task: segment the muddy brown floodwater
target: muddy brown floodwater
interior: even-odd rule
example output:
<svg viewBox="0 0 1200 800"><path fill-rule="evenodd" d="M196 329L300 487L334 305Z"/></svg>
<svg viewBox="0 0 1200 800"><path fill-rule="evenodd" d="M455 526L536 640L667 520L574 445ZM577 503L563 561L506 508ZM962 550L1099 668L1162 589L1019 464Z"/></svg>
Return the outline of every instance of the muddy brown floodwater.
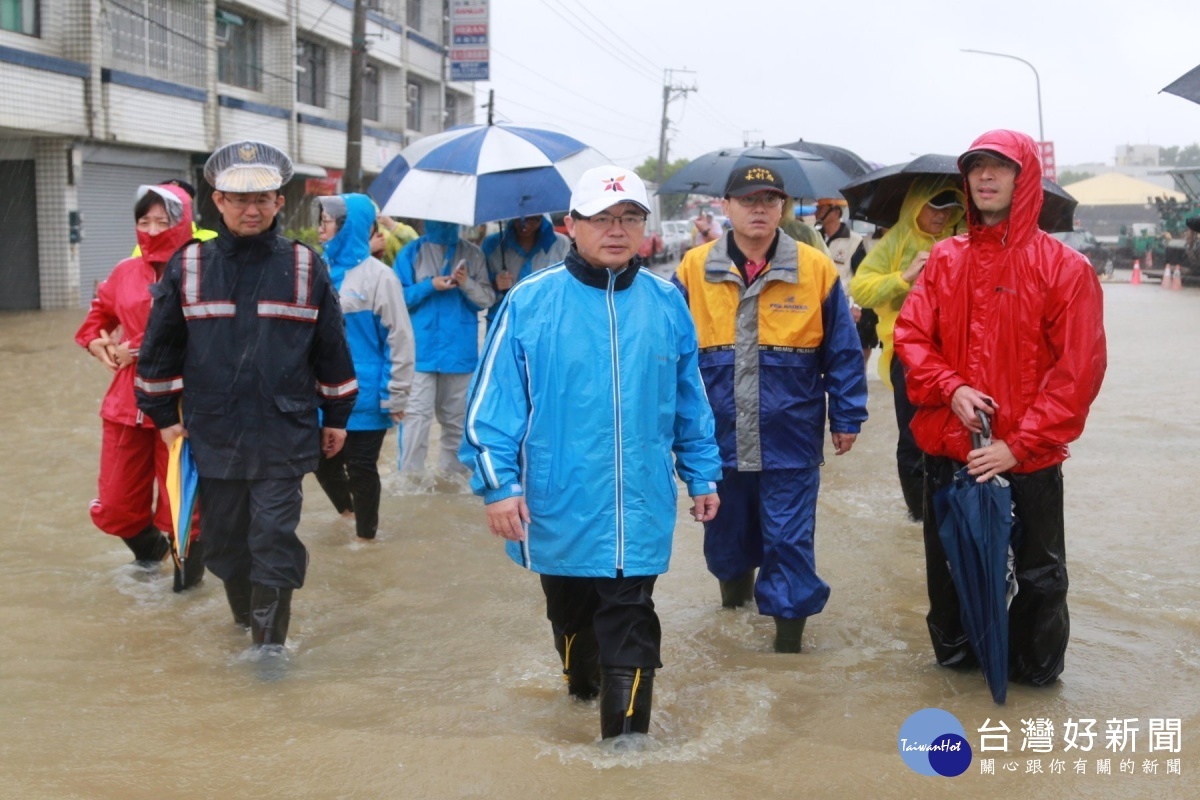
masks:
<svg viewBox="0 0 1200 800"><path fill-rule="evenodd" d="M377 798L821 798L1200 797L1200 554L1194 529L1200 506L1200 292L1105 284L1110 366L1105 385L1065 471L1072 638L1062 682L1049 689L1010 687L1007 706L994 706L981 677L936 668L927 642L920 529L905 520L893 464L895 426L890 397L871 369L871 418L853 451L826 464L818 513L817 562L833 593L825 613L809 622L803 655L772 654L772 623L751 611L723 611L701 555L701 531L681 506L673 563L656 590L664 631L664 668L657 679L651 751L619 754L599 745L597 707L567 700L535 577L510 563L485 526L480 500L450 487L404 493L394 476L395 436L384 447L385 492L379 540L361 545L309 477L300 532L312 555L307 586L295 596L288 665L282 674L267 674L243 656L248 640L234 629L216 579L185 595L172 594L169 566L149 576L131 567L125 546L91 527L86 505L94 495L105 372L70 340L83 311L0 315L0 763L0 796L27 800L248 797ZM898 756L897 735L906 717L933 706L959 718L976 753L967 773L952 779L917 776ZM1092 751L1068 750L1063 735L1066 722L1097 719ZM1053 725L1052 751L1022 750L1024 719ZM980 752L979 727L1008 725L1007 751ZM1138 730L1122 752L1107 745L1109 720Z"/></svg>

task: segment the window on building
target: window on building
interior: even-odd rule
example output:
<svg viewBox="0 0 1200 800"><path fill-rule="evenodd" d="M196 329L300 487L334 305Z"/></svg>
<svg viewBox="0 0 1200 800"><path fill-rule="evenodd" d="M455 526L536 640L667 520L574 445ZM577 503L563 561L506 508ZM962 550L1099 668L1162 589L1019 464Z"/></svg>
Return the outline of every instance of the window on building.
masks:
<svg viewBox="0 0 1200 800"><path fill-rule="evenodd" d="M296 98L298 102L321 107L326 107L326 82L327 74L326 47L307 40L298 38L296 52L296 81L297 91Z"/></svg>
<svg viewBox="0 0 1200 800"><path fill-rule="evenodd" d="M35 36L40 36L39 15L39 0L0 0L0 29Z"/></svg>
<svg viewBox="0 0 1200 800"><path fill-rule="evenodd" d="M106 5L106 24L102 26L105 48L103 66L197 87L204 86L206 65L205 27L207 22L202 4L180 0L126 0Z"/></svg>
<svg viewBox="0 0 1200 800"><path fill-rule="evenodd" d="M453 127L459 123L458 114L458 99L457 95L448 91L445 94L445 118L443 122L444 129Z"/></svg>
<svg viewBox="0 0 1200 800"><path fill-rule="evenodd" d="M216 11L216 27L218 78L219 82L257 91L262 90L262 32L259 20L219 8Z"/></svg>
<svg viewBox="0 0 1200 800"><path fill-rule="evenodd" d="M362 114L365 119L380 120L380 80L379 69L374 65L368 64L364 69L362 89Z"/></svg>
<svg viewBox="0 0 1200 800"><path fill-rule="evenodd" d="M414 82L407 83L407 128L411 130L418 131L422 130L422 88L421 84Z"/></svg>
<svg viewBox="0 0 1200 800"><path fill-rule="evenodd" d="M413 28L419 31L422 29L422 0L408 0L406 4L406 23L408 27Z"/></svg>

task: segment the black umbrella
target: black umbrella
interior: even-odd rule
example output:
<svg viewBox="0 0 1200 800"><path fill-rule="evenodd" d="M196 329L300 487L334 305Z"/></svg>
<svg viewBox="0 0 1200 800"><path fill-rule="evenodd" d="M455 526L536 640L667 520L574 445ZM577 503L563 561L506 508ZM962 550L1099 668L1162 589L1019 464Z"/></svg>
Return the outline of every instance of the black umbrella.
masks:
<svg viewBox="0 0 1200 800"><path fill-rule="evenodd" d="M907 163L885 167L858 178L842 187L841 192L849 204L851 217L889 228L898 221L904 198L915 179L923 177L952 179L961 188L963 180L957 164L957 157L943 154L925 154ZM1050 233L1074 230L1074 216L1077 200L1053 182L1043 178L1043 206L1038 222L1040 228Z"/></svg>
<svg viewBox="0 0 1200 800"><path fill-rule="evenodd" d="M792 143L776 145L781 148L816 155L831 161L851 178L857 178L873 170L872 165L852 151L842 147L799 139Z"/></svg>
<svg viewBox="0 0 1200 800"><path fill-rule="evenodd" d="M1200 103L1200 65L1193 69L1162 89L1161 91L1173 94L1196 103Z"/></svg>
<svg viewBox="0 0 1200 800"><path fill-rule="evenodd" d="M848 181L849 177L833 163L815 155L771 147L754 147L728 148L707 153L693 160L664 182L657 194L685 193L722 197L730 175L736 170L754 163L762 163L776 170L782 179L787 192L791 197L815 198L835 195L839 187Z"/></svg>

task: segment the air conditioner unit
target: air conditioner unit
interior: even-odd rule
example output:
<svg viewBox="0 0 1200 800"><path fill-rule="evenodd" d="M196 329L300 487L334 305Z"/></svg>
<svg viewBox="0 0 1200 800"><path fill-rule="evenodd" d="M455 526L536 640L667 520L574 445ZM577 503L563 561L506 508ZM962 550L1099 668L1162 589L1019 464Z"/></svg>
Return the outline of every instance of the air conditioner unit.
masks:
<svg viewBox="0 0 1200 800"><path fill-rule="evenodd" d="M416 84L407 84L407 101L414 104L420 100L420 86Z"/></svg>
<svg viewBox="0 0 1200 800"><path fill-rule="evenodd" d="M218 47L221 47L227 44L229 40L231 26L242 26L246 24L244 18L237 14L218 8L216 11L216 17L215 36Z"/></svg>

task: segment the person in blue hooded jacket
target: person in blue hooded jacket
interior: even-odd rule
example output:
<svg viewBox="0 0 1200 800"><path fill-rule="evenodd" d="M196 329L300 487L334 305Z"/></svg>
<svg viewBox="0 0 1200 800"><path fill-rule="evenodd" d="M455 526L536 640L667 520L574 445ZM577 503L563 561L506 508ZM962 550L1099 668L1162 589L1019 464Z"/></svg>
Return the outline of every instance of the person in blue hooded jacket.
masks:
<svg viewBox="0 0 1200 800"><path fill-rule="evenodd" d="M423 235L403 248L393 266L404 288L404 296L414 329L416 352L416 368L403 431L399 465L401 474L424 473L430 428L435 414L441 427L441 437L438 472L448 474L462 473L456 454L462 437L466 392L479 356L479 312L492 306L496 298L481 249L460 237L458 224L426 220Z"/></svg>
<svg viewBox="0 0 1200 800"><path fill-rule="evenodd" d="M499 232L491 234L482 241L481 248L485 256L489 275L497 294L496 302L488 309L487 320L490 327L503 297L516 282L539 270L562 262L570 248L570 239L556 231L548 218L543 215L536 215L510 220Z"/></svg>
<svg viewBox="0 0 1200 800"><path fill-rule="evenodd" d="M540 575L549 619L570 695L585 700L600 694L601 733L604 738L648 731L655 669L660 668L661 629L652 598L656 577L668 569L677 514L676 472L686 483L696 521L711 521L717 510L716 482L722 474L713 418L701 381L696 330L681 296L671 283L641 268L636 256L650 208L644 185L632 170L599 166L584 173L574 191L567 227L575 242L564 262L533 274L509 290L492 325L469 397L462 462L473 468L472 488L484 498L491 532L506 539L509 557Z"/></svg>
<svg viewBox="0 0 1200 800"><path fill-rule="evenodd" d="M339 293L349 347L360 391L349 419L345 445L339 453L331 457L321 456L316 472L317 479L339 513L355 519L357 537L364 539L376 538L381 487L377 462L387 430L404 418L414 367L413 333L400 282L390 268L369 254L369 243L376 226L376 209L372 200L362 193L320 197L319 234L334 287Z"/></svg>

